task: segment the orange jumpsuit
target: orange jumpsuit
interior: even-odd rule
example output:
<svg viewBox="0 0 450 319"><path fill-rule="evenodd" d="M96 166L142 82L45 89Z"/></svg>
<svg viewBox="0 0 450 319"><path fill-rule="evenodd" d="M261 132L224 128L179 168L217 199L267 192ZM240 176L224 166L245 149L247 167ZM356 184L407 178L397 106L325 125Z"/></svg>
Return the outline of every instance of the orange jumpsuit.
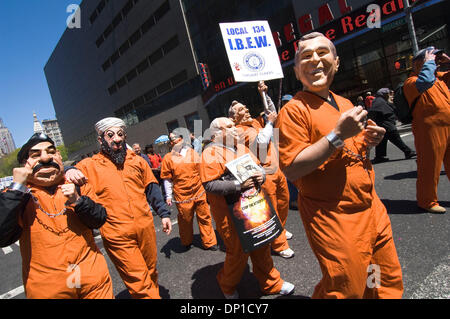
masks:
<svg viewBox="0 0 450 319"><path fill-rule="evenodd" d="M294 183L299 191L298 205L308 240L319 262L323 277L314 290L313 298L360 298L364 297L401 298L403 291L402 274L393 239L390 221L385 208L375 192L374 183L374 172L369 160L362 161L342 150L338 150L324 163L312 172L298 179ZM342 112L354 107L349 100L333 94L340 112L314 94L300 91L293 99L284 106L278 117L276 125L279 129L279 151L281 168L289 166L300 152L328 134L334 127ZM346 147L356 154L367 155L362 133L345 141ZM381 286L375 289L373 285L365 284L373 278L380 278ZM368 271L369 265L379 265L379 271L375 275Z"/></svg>
<svg viewBox="0 0 450 319"><path fill-rule="evenodd" d="M110 299L114 298L111 279L108 270L106 260L99 250L93 237L92 230L87 227L80 221L72 207L68 205L65 213L52 218L45 214L34 201L30 198L23 214L19 219L19 224L23 230L20 239L20 247L22 259L23 282L27 298L36 299L63 299L67 298ZM59 188L53 196L45 190L37 187L32 187L31 192L38 202L42 209L51 214L58 214L64 207L67 200ZM93 200L98 202L88 188L88 184L81 188L81 195L87 195Z"/></svg>
<svg viewBox="0 0 450 319"><path fill-rule="evenodd" d="M224 197L219 195L207 192L208 201L211 207L211 212L215 221L217 230L221 236L226 247L226 255L224 264L217 274L218 283L224 294L233 294L237 286L241 279L248 262L248 257L252 259L253 272L259 283L261 290L267 294L274 294L280 291L284 281L281 279L280 274L274 266L270 250L270 246L268 244L247 254L243 252L241 244L230 216L229 209ZM226 169L225 164L251 151L242 144L238 144L236 152L216 144L211 144L202 152L202 161L200 165L200 174L203 183L217 179L225 173ZM254 159L258 164L259 162L255 157Z"/></svg>
<svg viewBox="0 0 450 319"><path fill-rule="evenodd" d="M145 188L151 183L157 183L150 167L143 158L128 150L123 169L118 169L114 163L101 153L95 155L91 158L87 158L75 165L87 178L97 196L98 202L106 208L108 216L106 222L100 229L105 249L112 261L133 298L143 298L160 299L159 288L157 281L158 275L156 267L157 260L156 234L150 207L146 199Z"/></svg>
<svg viewBox="0 0 450 319"><path fill-rule="evenodd" d="M450 181L450 95L449 91L450 81L450 71L444 72L437 72L435 81L432 87L420 94L415 84L419 76L415 75L408 78L404 84L404 94L410 104L420 95L417 101L413 112L412 131L414 135L416 152L417 152L417 171L416 194L418 206L427 209L438 205L437 190L440 174L441 167L443 162L447 176Z"/></svg>
<svg viewBox="0 0 450 319"><path fill-rule="evenodd" d="M174 197L178 211L177 217L178 221L180 238L182 245L187 246L193 243L193 223L194 213L196 213L200 234L204 248L206 249L217 244L215 233L213 228L209 206L206 200L206 194L201 181L199 169L200 157L192 148L188 148L185 156L182 156L178 153L172 151L164 156L161 166L161 179L171 179L173 185Z"/></svg>
<svg viewBox="0 0 450 319"><path fill-rule="evenodd" d="M287 220L289 209L289 192L286 178L278 165L278 157L272 141L269 143L268 147L260 147L259 149L255 142L259 131L264 128L260 124L261 119L254 119L251 125L237 125L236 127L240 132L241 141L245 142L245 144L258 158L265 170L266 174L266 180L262 187L262 188L269 197L279 217L281 224L284 228ZM287 241L285 228L282 232L271 244L272 248L276 253L290 248Z"/></svg>

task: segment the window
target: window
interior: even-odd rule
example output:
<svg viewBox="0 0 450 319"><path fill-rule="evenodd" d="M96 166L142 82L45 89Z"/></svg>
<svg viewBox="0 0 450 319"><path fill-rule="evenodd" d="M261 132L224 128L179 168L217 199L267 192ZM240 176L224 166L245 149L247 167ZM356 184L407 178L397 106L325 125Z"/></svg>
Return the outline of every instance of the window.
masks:
<svg viewBox="0 0 450 319"><path fill-rule="evenodd" d="M115 83L114 85L109 88L108 89L109 94L112 95L117 92L117 87Z"/></svg>
<svg viewBox="0 0 450 319"><path fill-rule="evenodd" d="M122 55L130 48L130 44L128 40L126 41L121 45L119 49L120 55Z"/></svg>
<svg viewBox="0 0 450 319"><path fill-rule="evenodd" d="M166 54L176 47L177 47L179 43L178 36L176 35L169 40L162 46L162 51L163 49L164 54Z"/></svg>
<svg viewBox="0 0 450 319"><path fill-rule="evenodd" d="M126 78L124 77L122 77L117 83L118 88L120 88L124 86L127 82Z"/></svg>
<svg viewBox="0 0 450 319"><path fill-rule="evenodd" d="M149 91L144 95L145 101L149 101L155 98L157 95L156 89L152 89Z"/></svg>
<svg viewBox="0 0 450 319"><path fill-rule="evenodd" d="M137 76L137 72L136 69L131 70L129 73L127 73L126 77L128 82L129 82Z"/></svg>
<svg viewBox="0 0 450 319"><path fill-rule="evenodd" d="M154 14L156 22L157 21L158 21L170 10L170 6L168 1L167 1L159 7L155 12Z"/></svg>
<svg viewBox="0 0 450 319"><path fill-rule="evenodd" d="M112 22L113 27L115 28L119 25L122 20L122 15L119 11L119 13L114 19Z"/></svg>
<svg viewBox="0 0 450 319"><path fill-rule="evenodd" d="M115 61L120 57L119 51L116 51L110 58L112 64L116 62Z"/></svg>
<svg viewBox="0 0 450 319"><path fill-rule="evenodd" d="M154 64L163 57L163 53L160 47L158 50L157 50L149 56L149 60L150 64Z"/></svg>
<svg viewBox="0 0 450 319"><path fill-rule="evenodd" d="M97 11L94 11L90 17L89 19L91 23L92 25L98 16Z"/></svg>
<svg viewBox="0 0 450 319"><path fill-rule="evenodd" d="M172 120L174 121L167 122L166 125L169 133L173 131L174 130L179 127L178 120Z"/></svg>
<svg viewBox="0 0 450 319"><path fill-rule="evenodd" d="M102 46L101 45L104 41L103 35L101 35L97 40L96 42L96 46L98 47Z"/></svg>
<svg viewBox="0 0 450 319"><path fill-rule="evenodd" d="M132 0L129 0L126 5L122 8L122 14L125 16L130 12L133 6L133 4Z"/></svg>
<svg viewBox="0 0 450 319"><path fill-rule="evenodd" d="M130 44L133 45L141 38L141 32L139 28L135 33L133 33L129 40Z"/></svg>
<svg viewBox="0 0 450 319"><path fill-rule="evenodd" d="M149 19L148 18L141 27L142 34L145 34L151 27L155 25L155 20L153 15L151 15Z"/></svg>
<svg viewBox="0 0 450 319"><path fill-rule="evenodd" d="M194 128L195 128L194 124L196 120L201 120L199 115L198 112L194 112L194 113L189 114L184 117L185 118L185 122L189 131L193 133L195 132Z"/></svg>
<svg viewBox="0 0 450 319"><path fill-rule="evenodd" d="M105 30L103 34L104 38L106 39L110 34L113 30L113 26L111 23Z"/></svg>
<svg viewBox="0 0 450 319"><path fill-rule="evenodd" d="M158 85L156 89L158 94L161 94L170 89L171 89L171 85L170 81L166 81L164 82L159 85Z"/></svg>
<svg viewBox="0 0 450 319"><path fill-rule="evenodd" d="M142 73L148 68L149 64L148 60L147 59L143 60L137 67L137 70L139 74Z"/></svg>
<svg viewBox="0 0 450 319"><path fill-rule="evenodd" d="M173 77L172 77L170 81L171 81L173 87L174 87L186 80L187 80L187 72L188 71L184 70L183 71L177 74Z"/></svg>
<svg viewBox="0 0 450 319"><path fill-rule="evenodd" d="M104 71L106 71L111 65L111 63L109 59L102 65L103 72Z"/></svg>

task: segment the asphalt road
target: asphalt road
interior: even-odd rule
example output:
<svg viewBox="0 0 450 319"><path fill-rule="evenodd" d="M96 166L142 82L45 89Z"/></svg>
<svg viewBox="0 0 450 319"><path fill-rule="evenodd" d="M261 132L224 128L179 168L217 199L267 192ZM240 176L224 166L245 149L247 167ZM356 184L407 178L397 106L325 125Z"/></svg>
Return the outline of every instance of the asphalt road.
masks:
<svg viewBox="0 0 450 319"><path fill-rule="evenodd" d="M388 143L388 156L392 161L375 165L377 193L387 207L392 224L394 237L402 269L405 289L403 298L410 299L450 298L450 222L450 212L445 214L431 214L418 210L415 200L416 164L414 159L404 160L403 155L396 147ZM155 224L157 230L158 262L160 292L162 299L221 299L223 296L217 284L215 277L225 258L224 251L206 251L202 249L197 226L195 230L194 248L186 252L181 252L178 228L175 223L172 233L168 236L161 231L161 224L157 217ZM291 296L283 298L310 298L314 288L321 277L320 269L307 241L299 213L292 210L289 215L286 228L295 236L289 241L291 248L296 252L292 259L284 259L278 256L273 256L275 265L284 279L296 285L295 293ZM14 244L8 247L0 249L0 299L14 298L19 299L25 298L23 291L21 277L21 259L18 245ZM282 298L278 296L262 296L255 278L251 272L251 263L249 259L249 265L237 289L241 298L258 298L263 299ZM442 170L438 191L441 205L450 210L450 183ZM116 298L129 298L128 292L108 257L106 256L113 281ZM413 148L413 136L407 132L403 132L405 142ZM102 248L101 238L97 237L97 244ZM176 222L176 208L171 218Z"/></svg>

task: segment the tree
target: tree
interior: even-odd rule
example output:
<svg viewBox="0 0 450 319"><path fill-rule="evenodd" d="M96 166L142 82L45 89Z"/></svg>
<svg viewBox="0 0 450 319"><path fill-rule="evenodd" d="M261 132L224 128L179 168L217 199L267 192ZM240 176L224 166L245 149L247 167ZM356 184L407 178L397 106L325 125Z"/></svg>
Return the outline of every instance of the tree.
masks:
<svg viewBox="0 0 450 319"><path fill-rule="evenodd" d="M16 149L15 151L11 153L0 159L0 177L12 176L12 169L19 166L17 159L17 155L20 149Z"/></svg>

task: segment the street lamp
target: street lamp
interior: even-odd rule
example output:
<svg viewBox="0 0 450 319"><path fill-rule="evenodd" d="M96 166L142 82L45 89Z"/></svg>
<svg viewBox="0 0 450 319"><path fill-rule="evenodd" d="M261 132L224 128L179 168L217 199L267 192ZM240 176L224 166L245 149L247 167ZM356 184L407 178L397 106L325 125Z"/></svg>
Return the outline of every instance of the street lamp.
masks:
<svg viewBox="0 0 450 319"><path fill-rule="evenodd" d="M412 42L413 54L414 55L419 51L418 46L413 20L412 15L412 11L413 7L420 1L416 1L411 5L409 4L409 0L403 0L405 11L406 19L408 26L410 37Z"/></svg>

